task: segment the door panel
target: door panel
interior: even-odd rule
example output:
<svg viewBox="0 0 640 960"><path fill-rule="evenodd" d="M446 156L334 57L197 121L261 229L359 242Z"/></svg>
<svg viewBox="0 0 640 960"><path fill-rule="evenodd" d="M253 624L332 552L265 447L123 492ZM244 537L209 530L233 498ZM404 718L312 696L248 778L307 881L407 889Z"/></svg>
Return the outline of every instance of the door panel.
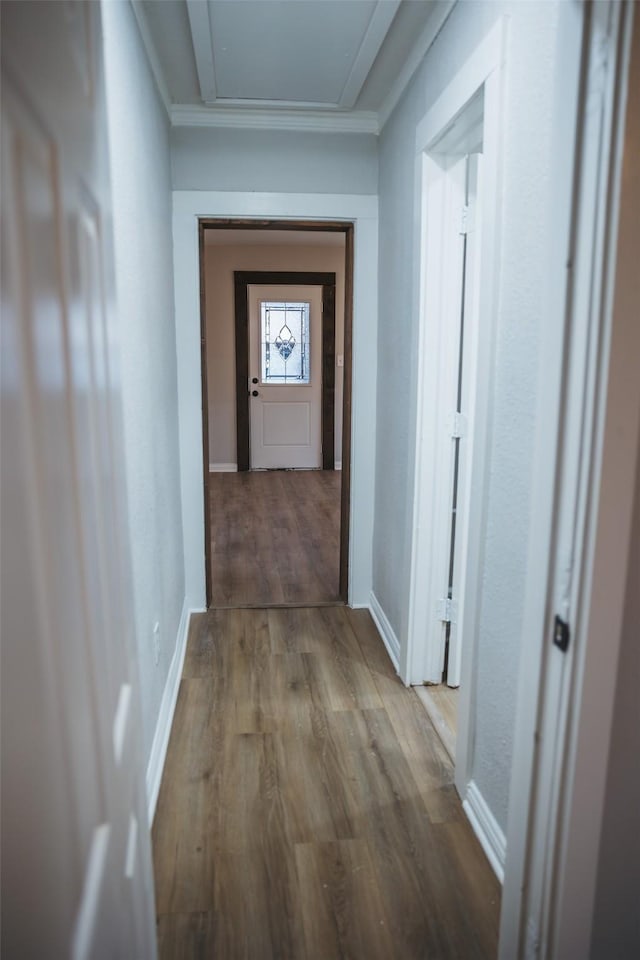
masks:
<svg viewBox="0 0 640 960"><path fill-rule="evenodd" d="M252 469L293 468L316 469L322 466L321 432L322 374L322 289L318 286L251 286L248 291L249 303L250 448L250 465ZM309 334L308 369L304 369L303 383L269 383L270 373L266 366L265 351L271 350L271 369L283 374L285 369L300 360L302 345L300 334L295 337L287 325L285 314L273 309L274 325L270 333L271 343L267 349L263 345L262 311L265 305L277 303L309 303Z"/></svg>
<svg viewBox="0 0 640 960"><path fill-rule="evenodd" d="M311 439L311 404L307 402L289 401L290 402L273 401L261 403L262 419L262 443L264 447L285 446L309 446Z"/></svg>
<svg viewBox="0 0 640 960"><path fill-rule="evenodd" d="M8 3L3 3L2 86L2 604L2 954L19 957L154 957L155 951L150 855L138 738L138 689L133 666L129 563L118 421L121 416L116 360L109 224L109 190L101 61L100 4L91 3ZM131 841L132 817L140 827Z"/></svg>

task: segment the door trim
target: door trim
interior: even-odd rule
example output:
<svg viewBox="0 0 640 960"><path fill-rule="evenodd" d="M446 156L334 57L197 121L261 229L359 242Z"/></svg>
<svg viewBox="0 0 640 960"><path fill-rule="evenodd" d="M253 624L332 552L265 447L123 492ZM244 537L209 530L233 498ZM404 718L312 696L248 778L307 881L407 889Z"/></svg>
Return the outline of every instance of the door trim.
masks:
<svg viewBox="0 0 640 960"><path fill-rule="evenodd" d="M236 408L237 464L239 472L250 470L250 411L248 387L249 367L249 334L248 289L249 285L295 286L310 285L322 287L322 362L321 427L322 469L333 470L335 466L334 436L335 406L335 311L336 273L319 272L234 271L234 293L236 368Z"/></svg>
<svg viewBox="0 0 640 960"><path fill-rule="evenodd" d="M486 484L491 415L492 373L494 365L497 274L500 244L500 206L501 106L503 98L506 18L501 17L472 53L419 124L415 142L416 202L420 214L416 224L414 266L414 301L416 314L420 317L418 345L415 432L416 455L415 459L408 632L406 645L401 652L400 675L406 683L423 681L424 642L428 619L434 615L429 606L430 597L423 585L431 563L432 540L424 533L429 530L435 472L424 432L432 429L435 381L425 375L429 369L431 335L439 336L439 306L434 302L440 280L435 263L423 260L434 198L424 190L435 182L429 156L451 122L477 95L479 90L484 90L482 183L477 200L483 211L479 241L482 252L482 269L477 294L477 329L482 331L468 357L475 370L475 383L471 384L473 419L468 432L470 452L469 472L472 479L468 498L466 564L460 599L465 619L458 625L462 656L454 783L464 801L473 775L475 731L475 677L478 665L478 630L482 574L481 560L486 520Z"/></svg>
<svg viewBox="0 0 640 960"><path fill-rule="evenodd" d="M206 316L205 231L199 224L198 235L199 289L200 323L200 346L201 380L203 471L204 497L205 574L206 604L207 610L211 604L213 593L213 582L211 548L211 522L209 502L209 436L207 354Z"/></svg>
<svg viewBox="0 0 640 960"><path fill-rule="evenodd" d="M200 284L201 383L204 516L205 601L207 610L212 604L212 558L210 528L208 406L206 351L206 301L204 253L206 229L301 230L312 232L336 232L345 234L345 244L344 359L342 419L341 490L340 548L339 565L339 597L341 602L349 603L351 511L351 489L353 358L353 337L354 263L355 259L354 238L355 222L350 220L262 219L198 216L198 260Z"/></svg>

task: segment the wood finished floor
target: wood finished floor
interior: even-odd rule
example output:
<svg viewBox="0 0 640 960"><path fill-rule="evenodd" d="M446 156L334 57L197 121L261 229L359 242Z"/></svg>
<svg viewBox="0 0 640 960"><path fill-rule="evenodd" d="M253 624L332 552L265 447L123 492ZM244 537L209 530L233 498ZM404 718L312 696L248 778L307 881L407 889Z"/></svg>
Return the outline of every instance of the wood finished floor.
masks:
<svg viewBox="0 0 640 960"><path fill-rule="evenodd" d="M350 960L434 960L492 958L496 956L500 887L464 815L452 781L452 766L419 700L396 677L368 612L332 607L256 610L216 610L193 618L153 832L160 958Z"/></svg>
<svg viewBox="0 0 640 960"><path fill-rule="evenodd" d="M292 603L334 602L338 600L341 472L337 471L282 471L210 473L209 488L212 552L213 607L257 606Z"/></svg>
<svg viewBox="0 0 640 960"><path fill-rule="evenodd" d="M459 689L441 685L416 686L415 691L426 710L452 761L455 757L457 730L457 720L459 697Z"/></svg>

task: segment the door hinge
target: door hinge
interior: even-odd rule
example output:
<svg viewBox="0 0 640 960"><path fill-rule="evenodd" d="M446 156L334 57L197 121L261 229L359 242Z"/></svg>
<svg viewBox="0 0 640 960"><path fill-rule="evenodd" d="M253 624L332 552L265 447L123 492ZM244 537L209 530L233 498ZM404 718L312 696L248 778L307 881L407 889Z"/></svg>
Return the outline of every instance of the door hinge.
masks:
<svg viewBox="0 0 640 960"><path fill-rule="evenodd" d="M451 438L454 439L461 438L466 436L467 428L467 418L462 412L455 411L450 415L449 422L449 429Z"/></svg>
<svg viewBox="0 0 640 960"><path fill-rule="evenodd" d="M459 231L460 235L464 235L468 234L471 226L470 221L470 210L469 205L464 205L461 210L460 219L460 229Z"/></svg>
<svg viewBox="0 0 640 960"><path fill-rule="evenodd" d="M457 607L456 602L451 598L443 598L438 603L438 620L444 623L448 623L455 622Z"/></svg>

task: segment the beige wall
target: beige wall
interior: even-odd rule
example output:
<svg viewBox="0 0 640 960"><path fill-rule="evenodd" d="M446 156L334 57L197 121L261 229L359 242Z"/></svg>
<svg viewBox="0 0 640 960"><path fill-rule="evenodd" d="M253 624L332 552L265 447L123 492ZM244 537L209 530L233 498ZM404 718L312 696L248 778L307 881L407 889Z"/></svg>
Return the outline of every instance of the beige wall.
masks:
<svg viewBox="0 0 640 960"><path fill-rule="evenodd" d="M205 270L209 435L209 464L236 464L235 351L233 275L234 270L299 271L336 272L336 356L343 354L344 332L344 242L339 246L315 245L242 245L235 242L229 245L207 245L205 249ZM342 424L343 368L336 368L335 437L335 460L341 461Z"/></svg>

